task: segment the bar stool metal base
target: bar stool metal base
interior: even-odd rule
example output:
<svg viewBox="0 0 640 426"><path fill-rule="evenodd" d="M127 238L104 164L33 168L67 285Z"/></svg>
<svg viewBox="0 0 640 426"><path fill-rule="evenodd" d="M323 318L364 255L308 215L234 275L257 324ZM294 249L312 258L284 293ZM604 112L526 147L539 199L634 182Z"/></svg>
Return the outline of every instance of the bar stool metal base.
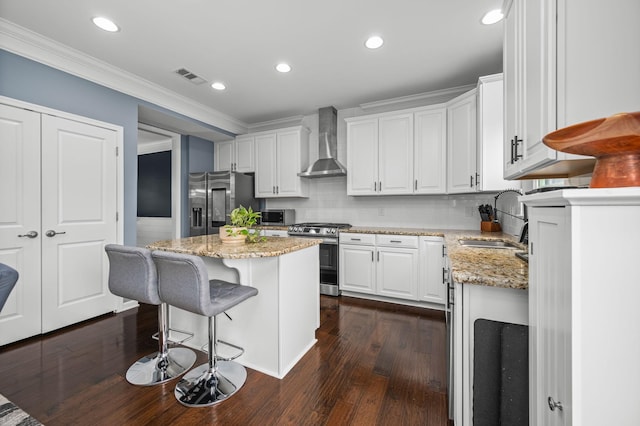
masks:
<svg viewBox="0 0 640 426"><path fill-rule="evenodd" d="M174 393L177 400L182 404L188 407L204 407L213 405L223 401L235 393L242 387L246 380L247 374L245 367L233 361L218 361L216 371L211 371L208 363L201 365L188 372L177 384Z"/></svg>
<svg viewBox="0 0 640 426"><path fill-rule="evenodd" d="M157 352L141 358L128 369L126 373L126 378L129 383L136 385L149 386L166 382L179 376L192 367L196 359L196 355L194 351L186 348L169 348L166 359L162 361L159 352Z"/></svg>

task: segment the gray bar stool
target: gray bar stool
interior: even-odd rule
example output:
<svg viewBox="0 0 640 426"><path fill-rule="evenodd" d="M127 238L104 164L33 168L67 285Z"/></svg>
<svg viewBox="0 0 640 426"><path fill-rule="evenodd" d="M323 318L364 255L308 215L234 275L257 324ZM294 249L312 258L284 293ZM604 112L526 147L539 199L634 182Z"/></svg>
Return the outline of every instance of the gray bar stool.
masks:
<svg viewBox="0 0 640 426"><path fill-rule="evenodd" d="M1 312L7 300L19 277L18 272L13 268L5 264L0 263L0 310Z"/></svg>
<svg viewBox="0 0 640 426"><path fill-rule="evenodd" d="M210 280L203 260L198 256L159 251L153 251L152 256L157 265L160 294L162 300L172 305L190 312L208 317L208 363L199 366L188 372L177 384L174 392L176 399L184 405L190 407L210 406L220 402L237 392L245 382L247 374L245 367L231 360L222 360L217 356L216 347L219 342L216 338L216 316L249 298L258 294L258 290L252 287L235 284L216 279Z"/></svg>
<svg viewBox="0 0 640 426"><path fill-rule="evenodd" d="M115 295L145 303L158 306L158 352L147 355L140 359L129 368L126 373L127 381L135 385L153 385L163 383L179 376L192 367L196 359L195 351L185 348L174 348L168 349L168 313L167 304L160 299L158 288L157 271L149 249L109 244L104 247L110 261L109 280L109 289Z"/></svg>

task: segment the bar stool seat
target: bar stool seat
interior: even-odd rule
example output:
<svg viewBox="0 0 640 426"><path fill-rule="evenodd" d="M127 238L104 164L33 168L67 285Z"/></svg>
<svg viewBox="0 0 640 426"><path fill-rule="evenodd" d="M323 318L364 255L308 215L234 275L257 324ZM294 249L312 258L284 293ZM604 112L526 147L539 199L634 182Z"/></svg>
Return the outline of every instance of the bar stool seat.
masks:
<svg viewBox="0 0 640 426"><path fill-rule="evenodd" d="M126 380L132 384L148 386L163 383L179 376L192 367L196 359L196 355L193 350L181 347L168 349L168 313L167 304L162 301L159 296L157 275L155 264L151 256L151 251L145 248L131 247L113 244L108 244L104 247L110 261L109 278L109 289L115 295L145 303L158 306L158 351L143 357L134 363L126 372Z"/></svg>
<svg viewBox="0 0 640 426"><path fill-rule="evenodd" d="M174 393L177 400L184 405L190 407L200 407L214 405L226 399L238 391L246 381L246 369L237 362L229 360L222 361L218 358L216 350L216 316L221 313L258 294L258 289L248 286L240 285L216 279L209 280L208 272L203 260L199 257L191 255L159 251L153 251L152 256L157 265L160 296L164 301L177 308L208 317L208 363L199 366L188 372L177 384Z"/></svg>

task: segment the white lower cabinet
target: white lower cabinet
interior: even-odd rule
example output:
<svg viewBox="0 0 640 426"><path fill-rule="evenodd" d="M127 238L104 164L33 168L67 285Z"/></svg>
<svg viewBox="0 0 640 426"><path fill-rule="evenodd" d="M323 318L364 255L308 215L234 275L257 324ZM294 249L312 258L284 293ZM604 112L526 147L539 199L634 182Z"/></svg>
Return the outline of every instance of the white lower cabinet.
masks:
<svg viewBox="0 0 640 426"><path fill-rule="evenodd" d="M638 255L637 243L640 239L640 188L602 188L569 190L530 195L522 198L529 211L529 334L530 424L559 425L636 425L640 416L637 387L640 376L640 335L637 331L640 315L637 305L640 298Z"/></svg>
<svg viewBox="0 0 640 426"><path fill-rule="evenodd" d="M446 300L446 293L447 285L445 281L445 264L446 256L443 238L439 237L423 236L419 238L419 273L418 300L428 302L439 304L445 304Z"/></svg>
<svg viewBox="0 0 640 426"><path fill-rule="evenodd" d="M342 291L353 292L413 301L424 301L443 305L446 288L442 282L443 254L443 237L423 237L403 235L340 233L340 267L339 286Z"/></svg>
<svg viewBox="0 0 640 426"><path fill-rule="evenodd" d="M288 237L288 231L284 230L275 230L263 229L259 232L262 236L271 237Z"/></svg>
<svg viewBox="0 0 640 426"><path fill-rule="evenodd" d="M378 295L411 300L417 300L418 284L418 236L376 235L376 256L377 264L376 271L377 285L376 287Z"/></svg>

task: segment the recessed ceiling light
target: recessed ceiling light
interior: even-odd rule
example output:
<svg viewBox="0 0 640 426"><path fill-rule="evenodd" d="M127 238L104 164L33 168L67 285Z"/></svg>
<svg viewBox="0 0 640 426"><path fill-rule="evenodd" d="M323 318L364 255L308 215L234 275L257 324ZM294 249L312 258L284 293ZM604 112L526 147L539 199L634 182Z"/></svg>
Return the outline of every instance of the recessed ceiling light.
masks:
<svg viewBox="0 0 640 426"><path fill-rule="evenodd" d="M367 48L371 49L375 49L379 48L383 45L384 41L380 36L371 36L366 40L365 45Z"/></svg>
<svg viewBox="0 0 640 426"><path fill-rule="evenodd" d="M286 63L280 63L275 66L277 71L283 73L287 73L291 71L291 66Z"/></svg>
<svg viewBox="0 0 640 426"><path fill-rule="evenodd" d="M103 17L94 17L92 20L95 25L104 30L110 32L115 32L119 31L119 28L114 22L107 18Z"/></svg>
<svg viewBox="0 0 640 426"><path fill-rule="evenodd" d="M501 10L502 9L496 9L488 12L484 15L481 21L483 24L487 25L491 25L496 23L502 20L504 16Z"/></svg>
<svg viewBox="0 0 640 426"><path fill-rule="evenodd" d="M226 89L226 86L221 82L215 82L211 84L211 86L213 89L221 91Z"/></svg>

